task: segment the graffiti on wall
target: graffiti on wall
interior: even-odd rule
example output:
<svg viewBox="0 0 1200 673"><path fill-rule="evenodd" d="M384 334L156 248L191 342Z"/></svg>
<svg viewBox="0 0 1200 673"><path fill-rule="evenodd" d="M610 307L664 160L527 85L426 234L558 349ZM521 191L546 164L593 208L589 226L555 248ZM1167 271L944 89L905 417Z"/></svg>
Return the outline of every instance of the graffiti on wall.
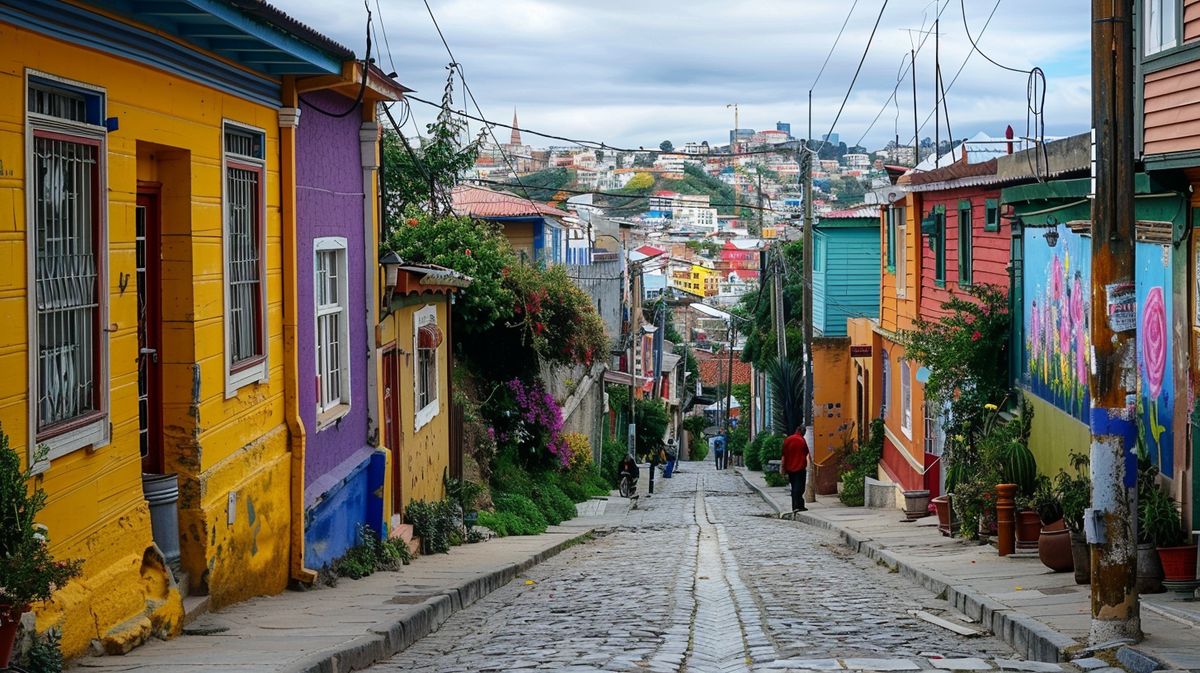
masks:
<svg viewBox="0 0 1200 673"><path fill-rule="evenodd" d="M1169 477L1173 475L1174 449L1172 427L1175 392L1170 360L1173 349L1171 329L1171 260L1169 246L1140 242L1137 245L1136 275L1139 384L1138 404L1139 426L1139 441L1163 474Z"/></svg>
<svg viewBox="0 0 1200 673"><path fill-rule="evenodd" d="M1081 421L1086 422L1090 401L1088 391L1090 310L1090 239L1068 230L1061 231L1056 247L1047 246L1044 236L1045 229L1030 229L1026 231L1024 275L1025 299L1025 378L1033 393Z"/></svg>

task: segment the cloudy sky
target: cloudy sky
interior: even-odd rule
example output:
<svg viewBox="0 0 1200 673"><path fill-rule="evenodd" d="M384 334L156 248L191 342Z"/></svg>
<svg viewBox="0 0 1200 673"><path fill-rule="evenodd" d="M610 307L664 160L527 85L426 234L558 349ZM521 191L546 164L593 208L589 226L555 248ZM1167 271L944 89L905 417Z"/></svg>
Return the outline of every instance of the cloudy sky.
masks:
<svg viewBox="0 0 1200 673"><path fill-rule="evenodd" d="M738 102L741 128L774 128L775 121L789 121L797 138L806 135L809 88L813 89L813 130L818 138L830 129L884 0L428 0L485 116L508 123L516 107L522 127L569 137L603 141L616 146L657 146L662 140L726 142L734 113L726 105ZM950 125L956 139L982 131L999 136L1010 123L1020 137L1026 130L1028 76L1002 70L974 53L964 31L961 3L965 3L967 23L980 48L999 63L1019 69L1042 67L1047 78L1044 114L1047 135L1070 135L1089 127L1089 3L1085 0L890 0L836 131L848 145L860 141L873 150L899 134L901 144L912 141L913 99L909 74L898 88L898 98L887 104L910 52L941 8L940 54ZM449 59L421 0L371 0L377 62L425 99L439 98ZM277 5L362 54L365 48L366 9L350 0L277 0ZM922 137L934 136L934 40L929 38L917 56L917 105ZM817 75L851 6L855 5L848 25L818 82ZM428 123L431 108L412 102L416 121ZM534 145L562 144L526 136ZM455 106L468 110L460 89Z"/></svg>

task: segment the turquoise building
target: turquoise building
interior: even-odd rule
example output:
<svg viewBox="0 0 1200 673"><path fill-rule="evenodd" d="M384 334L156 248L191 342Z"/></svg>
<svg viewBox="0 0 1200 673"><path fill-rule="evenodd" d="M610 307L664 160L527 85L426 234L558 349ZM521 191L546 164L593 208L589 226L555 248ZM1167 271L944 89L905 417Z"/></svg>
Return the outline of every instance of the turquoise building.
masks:
<svg viewBox="0 0 1200 673"><path fill-rule="evenodd" d="M879 299L881 276L880 212L878 207L861 207L853 209L829 212L821 216L813 231L814 250L813 265L813 307L814 331L824 337L841 337L847 335L847 319L855 317L877 318L879 314Z"/></svg>

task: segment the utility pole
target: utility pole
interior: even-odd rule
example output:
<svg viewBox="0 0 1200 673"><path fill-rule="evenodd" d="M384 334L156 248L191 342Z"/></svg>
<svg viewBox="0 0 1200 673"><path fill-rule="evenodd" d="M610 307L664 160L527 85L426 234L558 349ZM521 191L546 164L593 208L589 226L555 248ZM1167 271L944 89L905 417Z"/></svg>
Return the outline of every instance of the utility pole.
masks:
<svg viewBox="0 0 1200 673"><path fill-rule="evenodd" d="M786 309L783 297L782 251L777 245L772 247L772 259L770 267L772 274L772 291L773 325L776 335L777 360L781 363L787 359L786 332Z"/></svg>
<svg viewBox="0 0 1200 673"><path fill-rule="evenodd" d="M634 275L634 269L630 268L630 315L629 319L630 341L628 370L630 378L629 391L629 411L627 445L628 455L636 457L636 427L635 404L635 391L637 387L636 364L637 344L640 339L641 333L640 299L638 295L640 291L640 264L636 268L637 276Z"/></svg>
<svg viewBox="0 0 1200 673"><path fill-rule="evenodd" d="M914 151L913 162L914 167L920 163L919 148L919 132L918 117L916 72L915 55L915 49L910 50L913 96L913 120L914 128L913 147Z"/></svg>
<svg viewBox="0 0 1200 673"><path fill-rule="evenodd" d="M1136 435L1134 386L1137 379L1135 350L1136 336L1134 169L1133 45L1132 40L1133 0L1092 0L1092 109L1096 159L1091 243L1092 303L1091 339L1094 359L1089 380L1092 409L1090 418L1092 505L1084 521L1091 553L1091 613L1090 644L1097 645L1125 639L1142 640L1137 590L1136 518L1137 478L1133 439Z"/></svg>
<svg viewBox="0 0 1200 673"><path fill-rule="evenodd" d="M814 436L814 387L812 361L813 326L812 322L813 242L814 215L813 210L813 165L815 158L812 153L806 149L805 154L807 166L801 168L804 181L803 281L803 307L805 387L804 403L805 439L809 449L809 464L812 468L806 481L805 494L805 502L816 502L815 485Z"/></svg>
<svg viewBox="0 0 1200 673"><path fill-rule="evenodd" d="M757 185L757 203L758 209L757 213L758 235L761 236L763 227L763 204L762 181L762 175L760 170L756 167Z"/></svg>
<svg viewBox="0 0 1200 673"><path fill-rule="evenodd" d="M725 429L726 452L727 459L731 454L731 448L729 445L730 438L732 389L733 381L733 363L734 353L737 336L737 331L732 314L728 320L728 328L729 338L728 351L728 363L725 410Z"/></svg>

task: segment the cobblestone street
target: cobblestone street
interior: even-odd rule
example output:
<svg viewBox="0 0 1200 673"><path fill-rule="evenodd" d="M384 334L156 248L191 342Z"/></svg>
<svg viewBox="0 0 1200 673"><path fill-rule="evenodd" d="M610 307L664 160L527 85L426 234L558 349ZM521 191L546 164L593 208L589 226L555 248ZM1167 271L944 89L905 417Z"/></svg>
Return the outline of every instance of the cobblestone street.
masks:
<svg viewBox="0 0 1200 673"><path fill-rule="evenodd" d="M912 616L909 611L923 610L957 622L943 601L841 546L827 532L766 516L769 510L733 471L718 474L709 465L689 464L674 479L658 481L659 489L606 535L561 554L451 618L440 630L371 670L381 673L396 671L676 671L873 670L877 671L1010 669L1043 672L1062 670L1058 665L1015 661L1009 648L991 635L967 638Z"/></svg>

